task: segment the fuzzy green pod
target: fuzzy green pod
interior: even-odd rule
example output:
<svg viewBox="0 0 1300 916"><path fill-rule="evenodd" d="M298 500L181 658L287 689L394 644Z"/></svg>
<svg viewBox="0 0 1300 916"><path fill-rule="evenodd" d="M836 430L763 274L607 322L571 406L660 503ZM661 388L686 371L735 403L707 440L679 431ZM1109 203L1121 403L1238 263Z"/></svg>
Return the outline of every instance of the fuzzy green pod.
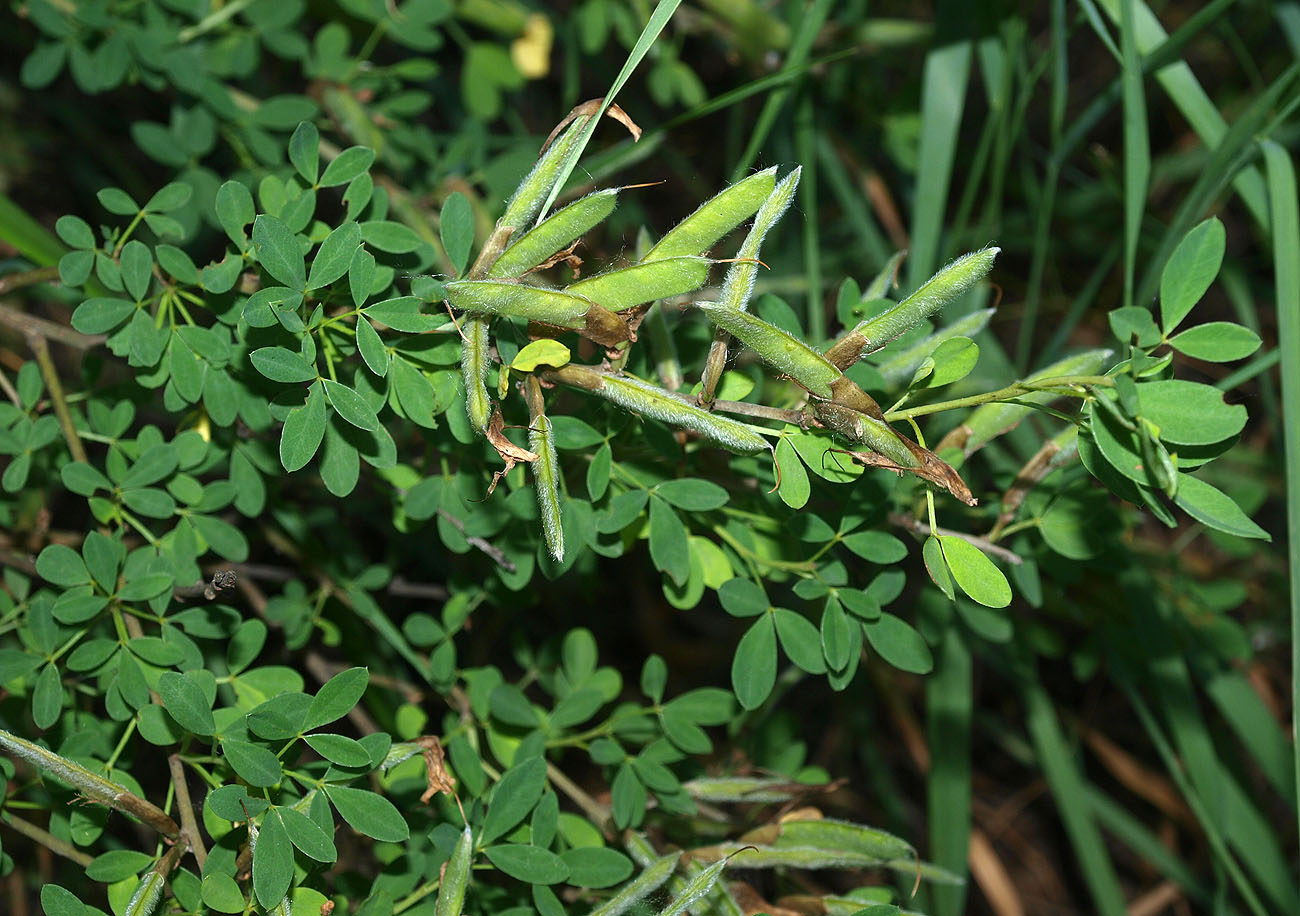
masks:
<svg viewBox="0 0 1300 916"><path fill-rule="evenodd" d="M785 779L754 777L701 777L684 783L683 788L695 799L711 803L726 802L784 802L794 799L807 790L807 787Z"/></svg>
<svg viewBox="0 0 1300 916"><path fill-rule="evenodd" d="M892 386L900 385L910 380L917 368L941 343L956 337L972 337L985 329L995 310L990 308L970 313L928 336L921 341L876 366L887 383Z"/></svg>
<svg viewBox="0 0 1300 916"><path fill-rule="evenodd" d="M559 481L560 473L552 424L546 414L539 414L532 419L529 438L530 450L539 456L532 464L539 509L545 538L549 552L556 562L562 562L564 555L564 540L561 522L561 510Z"/></svg>
<svg viewBox="0 0 1300 916"><path fill-rule="evenodd" d="M618 189L607 189L592 193L559 210L511 243L492 266L487 275L492 278L517 277L533 269L570 245L612 213L617 203Z"/></svg>
<svg viewBox="0 0 1300 916"><path fill-rule="evenodd" d="M465 388L467 414L471 427L481 434L485 433L491 412L491 405L485 382L488 365L489 335L488 322L483 318L469 317L462 324L463 341L461 359L462 375Z"/></svg>
<svg viewBox="0 0 1300 916"><path fill-rule="evenodd" d="M831 385L842 375L841 371L806 343L774 325L746 312L717 303L696 303L715 325L729 333L752 350L765 362L793 379L815 396L821 398L831 398Z"/></svg>
<svg viewBox="0 0 1300 916"><path fill-rule="evenodd" d="M788 820L780 825L781 831L771 845L779 848L790 847L811 847L856 853L882 860L896 859L914 855L915 851L911 844L894 835L875 828L834 819Z"/></svg>
<svg viewBox="0 0 1300 916"><path fill-rule="evenodd" d="M444 869L435 906L435 916L461 916L467 886L469 881L473 842L470 827L466 825Z"/></svg>
<svg viewBox="0 0 1300 916"><path fill-rule="evenodd" d="M1037 391L1017 395L1015 403L999 402L980 405L951 435L965 436L963 441L940 444L960 444L967 457L993 439L1013 429L1034 409L1032 405L1046 405L1061 396L1052 391ZM1090 375L1100 372L1114 352L1107 349L1094 349L1067 357L1025 378L1029 382L1065 376Z"/></svg>
<svg viewBox="0 0 1300 916"><path fill-rule="evenodd" d="M161 898L165 882L164 876L155 869L149 871L140 881L123 911L124 916L152 916Z"/></svg>
<svg viewBox="0 0 1300 916"><path fill-rule="evenodd" d="M707 894L715 885L728 863L725 857L701 869L694 877L688 880L679 894L668 907L661 911L657 916L679 916Z"/></svg>
<svg viewBox="0 0 1300 916"><path fill-rule="evenodd" d="M703 901L695 904L692 908L692 913L698 913L702 916L746 916L745 912L723 881L718 881L705 893ZM686 857L679 866L679 872L670 879L669 885L674 895L681 895L689 883L700 875L705 866Z"/></svg>
<svg viewBox="0 0 1300 916"><path fill-rule="evenodd" d="M882 269L863 290L859 302L865 302L885 298L894 284L899 266L906 255L907 251L899 251L890 257Z"/></svg>
<svg viewBox="0 0 1300 916"><path fill-rule="evenodd" d="M592 304L589 300L562 291L503 281L475 280L451 281L445 285L448 300L452 307L472 315L521 318L561 327L576 329L584 326L586 314Z"/></svg>
<svg viewBox="0 0 1300 916"><path fill-rule="evenodd" d="M680 853L671 853L652 860L638 876L627 883L612 897L593 910L588 916L618 916L659 888L670 878L680 859Z"/></svg>
<svg viewBox="0 0 1300 916"><path fill-rule="evenodd" d="M50 750L0 728L0 747L46 774L76 790L82 796L140 819L168 837L177 837L181 830L166 812L127 789Z"/></svg>
<svg viewBox="0 0 1300 916"><path fill-rule="evenodd" d="M518 186L498 224L518 230L528 224L537 216L560 176L561 169L571 151L581 135L589 116L583 115L575 118L573 122L542 154L532 170Z"/></svg>
<svg viewBox="0 0 1300 916"><path fill-rule="evenodd" d="M649 261L687 255L702 255L726 234L758 211L774 190L776 167L771 167L748 177L730 186L703 204L693 213L667 232L646 254L642 261Z"/></svg>
<svg viewBox="0 0 1300 916"><path fill-rule="evenodd" d="M732 842L691 850L690 855L696 860L718 864L729 862L733 868L758 868L791 867L807 869L844 868L859 868L877 866L889 866L892 861L854 851L816 847L774 847Z"/></svg>
<svg viewBox="0 0 1300 916"><path fill-rule="evenodd" d="M755 216L753 225L737 253L737 260L728 270L719 299L719 304L740 310L746 310L752 292L758 268L754 260L758 258L761 245L766 235L785 213L794 197L801 175L801 167L795 169L778 183L769 197L765 200Z"/></svg>
<svg viewBox="0 0 1300 916"><path fill-rule="evenodd" d="M648 302L694 291L707 284L712 261L703 257L683 256L641 263L605 272L576 282L566 287L566 292L584 297L614 312L622 312Z"/></svg>
<svg viewBox="0 0 1300 916"><path fill-rule="evenodd" d="M630 411L695 432L734 452L747 454L770 448L765 439L742 423L705 411L681 396L628 376L605 375L592 368L570 365L546 374L547 378L581 388L606 399Z"/></svg>
<svg viewBox="0 0 1300 916"><path fill-rule="evenodd" d="M852 365L865 353L879 348L909 330L972 287L989 272L1000 248L990 247L960 257L942 269L902 302L882 313L859 324L826 351L826 358L842 370Z"/></svg>

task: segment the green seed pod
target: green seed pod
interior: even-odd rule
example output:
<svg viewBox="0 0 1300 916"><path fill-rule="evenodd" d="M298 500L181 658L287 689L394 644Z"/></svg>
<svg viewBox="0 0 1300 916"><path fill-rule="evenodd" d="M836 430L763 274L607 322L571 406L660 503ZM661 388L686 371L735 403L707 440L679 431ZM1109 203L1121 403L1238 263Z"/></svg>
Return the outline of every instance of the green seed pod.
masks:
<svg viewBox="0 0 1300 916"><path fill-rule="evenodd" d="M660 912L657 916L679 916L690 908L713 888L728 863L726 857L700 870L698 874L688 880L680 893L669 906Z"/></svg>
<svg viewBox="0 0 1300 916"><path fill-rule="evenodd" d="M292 916L292 905L290 896L286 895L270 912L270 916Z"/></svg>
<svg viewBox="0 0 1300 916"><path fill-rule="evenodd" d="M88 800L98 802L137 818L170 838L180 834L180 827L161 809L127 789L52 751L0 728L0 747L46 774L74 789Z"/></svg>
<svg viewBox="0 0 1300 916"><path fill-rule="evenodd" d="M485 319L470 316L462 324L463 340L461 366L466 395L467 414L471 427L481 434L485 433L491 412L491 404L485 384L485 379L488 367L488 350L489 346L488 323Z"/></svg>
<svg viewBox="0 0 1300 916"><path fill-rule="evenodd" d="M764 846L732 842L690 850L689 855L696 860L720 864L725 861L735 868L755 868L794 867L808 869L841 868L859 868L875 866L889 866L891 861L849 850L814 847L786 847Z"/></svg>
<svg viewBox="0 0 1300 916"><path fill-rule="evenodd" d="M143 877L130 898L123 912L125 916L152 916L161 898L165 880L163 875L156 870L151 870Z"/></svg>
<svg viewBox="0 0 1300 916"><path fill-rule="evenodd" d="M450 305L471 315L513 317L559 328L575 330L606 347L631 339L626 320L583 297L557 290L504 281L466 280L447 283L445 287Z"/></svg>
<svg viewBox="0 0 1300 916"><path fill-rule="evenodd" d="M621 312L645 303L694 291L705 285L713 262L706 258L682 256L647 262L609 271L576 282L566 287L566 292L584 297L614 312Z"/></svg>
<svg viewBox="0 0 1300 916"><path fill-rule="evenodd" d="M691 909L700 916L746 916L745 911L739 904L724 882L719 880L705 893L703 901L695 904ZM670 879L669 886L674 896L681 895L691 881L698 877L704 870L705 866L688 858L684 858L679 866L678 873Z"/></svg>
<svg viewBox="0 0 1300 916"><path fill-rule="evenodd" d="M900 385L910 380L919 365L944 341L958 337L972 337L985 329L995 309L983 309L960 318L914 345L876 366L887 383L892 386Z"/></svg>
<svg viewBox="0 0 1300 916"><path fill-rule="evenodd" d="M790 895L779 898L778 905L800 913L818 913L824 916L853 916L864 909L864 900L846 897L810 895ZM899 916L923 916L915 911L898 909Z"/></svg>
<svg viewBox="0 0 1300 916"><path fill-rule="evenodd" d="M673 872L680 858L680 853L671 853L655 859L646 866L641 874L624 885L615 895L592 911L588 916L618 916L663 885Z"/></svg>
<svg viewBox="0 0 1300 916"><path fill-rule="evenodd" d="M530 429L530 449L539 456L532 466L544 535L549 551L556 562L562 562L564 555L564 541L561 523L561 510L559 482L560 474L551 420L544 414L538 414L532 418Z"/></svg>
<svg viewBox="0 0 1300 916"><path fill-rule="evenodd" d="M1013 429L1033 410L1033 405L1046 405L1061 396L1053 391L1038 391L1016 395L1016 403L1001 402L985 404L975 409L963 423L940 443L940 448L959 444L968 456L995 438ZM1090 375L1100 372L1113 354L1110 349L1095 349L1070 356L1029 376L1025 381L1034 381L1065 376Z"/></svg>
<svg viewBox="0 0 1300 916"><path fill-rule="evenodd" d="M972 287L988 273L1000 248L992 247L965 255L943 268L909 297L883 313L861 323L826 351L826 358L842 370L852 365L866 352L875 350L909 330Z"/></svg>
<svg viewBox="0 0 1300 916"><path fill-rule="evenodd" d="M562 251L611 214L616 206L618 189L607 189L590 194L558 211L512 242L492 266L488 274L492 278L516 277L526 273Z"/></svg>
<svg viewBox="0 0 1300 916"><path fill-rule="evenodd" d="M466 890L470 877L473 841L470 828L467 824L443 870L434 912L436 916L461 916Z"/></svg>
<svg viewBox="0 0 1300 916"><path fill-rule="evenodd" d="M818 398L830 398L832 384L843 374L824 357L804 342L780 328L748 313L716 303L696 303L714 324L731 334L756 353L762 360L793 379Z"/></svg>
<svg viewBox="0 0 1300 916"><path fill-rule="evenodd" d="M759 266L752 260L758 258L761 245L766 235L785 213L794 197L801 175L801 167L795 169L777 184L769 197L765 200L755 216L753 224L737 255L737 260L728 270L719 299L719 304L740 310L746 310Z"/></svg>
<svg viewBox="0 0 1300 916"><path fill-rule="evenodd" d="M544 152L532 170L519 185L498 225L520 230L535 219L559 178L561 167L580 136L589 116L583 115L574 119L572 123Z"/></svg>
<svg viewBox="0 0 1300 916"><path fill-rule="evenodd" d="M914 856L915 850L910 844L898 837L881 830L844 821L828 819L786 821L780 824L780 833L771 845L779 848L792 847L811 847L857 853L877 859L888 860Z"/></svg>
<svg viewBox="0 0 1300 916"><path fill-rule="evenodd" d="M683 783L683 788L695 799L711 803L726 802L784 802L794 799L807 790L807 787L784 779L751 777L722 777L716 778L702 777Z"/></svg>
<svg viewBox="0 0 1300 916"><path fill-rule="evenodd" d="M591 368L570 365L546 374L548 378L578 387L611 401L626 409L697 433L734 452L747 454L770 448L765 439L742 423L710 413L678 395L629 376L605 375Z"/></svg>
<svg viewBox="0 0 1300 916"><path fill-rule="evenodd" d="M686 255L702 255L727 233L756 213L774 190L776 167L771 167L748 177L727 188L703 204L692 214L673 227L646 254L642 261L650 261Z"/></svg>

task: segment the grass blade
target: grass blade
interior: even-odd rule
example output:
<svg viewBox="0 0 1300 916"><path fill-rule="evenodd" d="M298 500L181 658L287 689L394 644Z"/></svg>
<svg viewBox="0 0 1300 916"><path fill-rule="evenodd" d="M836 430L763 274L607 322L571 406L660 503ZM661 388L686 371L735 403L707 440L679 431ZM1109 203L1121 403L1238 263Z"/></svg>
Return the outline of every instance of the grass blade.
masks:
<svg viewBox="0 0 1300 916"><path fill-rule="evenodd" d="M1281 360L1287 519L1287 538L1292 646L1292 687L1293 735L1300 716L1300 216L1297 205L1297 187L1293 161L1289 153L1275 143L1266 140L1263 145L1272 217L1278 332ZM1295 754L1296 795L1300 797L1300 754Z"/></svg>
<svg viewBox="0 0 1300 916"><path fill-rule="evenodd" d="M624 64L604 97L598 110L589 120L559 170L557 179L539 214L539 220L545 217L561 191L580 158L604 113L649 50L680 4L681 0L659 0L647 23L630 52Z"/></svg>
<svg viewBox="0 0 1300 916"><path fill-rule="evenodd" d="M1122 84L1124 139L1124 221L1125 243L1124 280L1124 305L1132 307L1138 245L1151 168L1150 142L1141 67L1137 47L1133 8L1138 0L1123 0L1121 11Z"/></svg>
<svg viewBox="0 0 1300 916"><path fill-rule="evenodd" d="M970 741L973 706L972 656L959 628L949 626L936 653L936 671L926 682L927 738L931 753L931 766L927 782L927 798L931 840L930 857L935 863L961 875L966 875L971 828L971 774ZM964 912L965 886L936 886L931 889L936 916L956 916Z"/></svg>

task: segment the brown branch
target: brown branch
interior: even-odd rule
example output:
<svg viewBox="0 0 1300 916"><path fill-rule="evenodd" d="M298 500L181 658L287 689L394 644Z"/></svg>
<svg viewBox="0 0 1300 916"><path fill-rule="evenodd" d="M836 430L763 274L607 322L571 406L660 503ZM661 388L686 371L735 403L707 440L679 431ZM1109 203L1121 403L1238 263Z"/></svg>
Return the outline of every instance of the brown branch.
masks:
<svg viewBox="0 0 1300 916"><path fill-rule="evenodd" d="M612 815L610 809L592 797L552 763L547 762L547 775L551 782L566 795L607 835L611 835Z"/></svg>
<svg viewBox="0 0 1300 916"><path fill-rule="evenodd" d="M713 410L788 423L796 425L820 427L822 424L811 418L801 410L777 408L746 402L723 400L714 400L711 405ZM708 409L701 394L699 401L700 406Z"/></svg>
<svg viewBox="0 0 1300 916"><path fill-rule="evenodd" d="M33 329L26 332L27 341L36 358L52 404L70 452L75 461L87 463L87 455L72 419L58 374L49 350L46 338L43 334Z"/></svg>
<svg viewBox="0 0 1300 916"><path fill-rule="evenodd" d="M438 514L465 536L467 543L481 551L496 562L500 567L510 573L514 573L516 569L515 565L510 561L502 550L481 537L465 535L464 523L439 507Z"/></svg>
<svg viewBox="0 0 1300 916"><path fill-rule="evenodd" d="M21 399L13 385L4 371L0 368L0 388L13 405L21 409Z"/></svg>
<svg viewBox="0 0 1300 916"><path fill-rule="evenodd" d="M77 849L71 844L57 837L45 830L8 812L0 821L31 840L83 867L93 861L93 857Z"/></svg>
<svg viewBox="0 0 1300 916"><path fill-rule="evenodd" d="M201 870L204 866L207 854L194 814L191 799L182 764L178 754L171 754L168 759L169 768L176 795L177 807L181 822L181 838L186 846L191 850Z"/></svg>
<svg viewBox="0 0 1300 916"><path fill-rule="evenodd" d="M44 267L8 274L0 277L0 294L4 294L16 289L31 285L50 282L59 279L59 269L57 265Z"/></svg>
<svg viewBox="0 0 1300 916"><path fill-rule="evenodd" d="M5 303L0 303L0 324L6 325L28 337L34 333L51 340L82 350L89 349L102 344L106 339L106 335L91 335L83 334L68 326L30 315Z"/></svg>

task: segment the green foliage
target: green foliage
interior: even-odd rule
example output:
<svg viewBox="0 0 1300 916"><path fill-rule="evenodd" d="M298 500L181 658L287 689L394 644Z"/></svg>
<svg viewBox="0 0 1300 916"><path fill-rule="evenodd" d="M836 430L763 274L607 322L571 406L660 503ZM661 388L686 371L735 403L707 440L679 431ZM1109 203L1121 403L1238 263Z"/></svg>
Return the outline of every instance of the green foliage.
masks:
<svg viewBox="0 0 1300 916"><path fill-rule="evenodd" d="M764 869L769 889L785 888L790 868L847 870L865 888L788 902L808 913L958 912L970 821L931 807L931 845L898 812L897 786L872 786L891 831L777 807L815 798L848 762L814 763L789 707L888 690L903 719L902 675L927 676L932 799L969 791L970 660L976 654L1027 698L1025 728L1101 912L1120 898L1087 791L1035 668L1040 658L1084 678L1107 667L1191 802L1235 779L1203 827L1232 892L1251 909L1296 912L1293 876L1236 767L1218 761L1190 690L1191 674L1227 685L1252 644L1228 612L1244 599L1226 582L1171 582L1133 540L1150 518L1239 554L1271 535L1252 519L1262 500L1237 470L1251 417L1231 381L1211 384L1201 365L1247 360L1263 346L1259 322L1222 320L1211 299L1242 284L1223 220L1180 214L1157 248L1139 237L1150 169L1139 68L1153 66L1145 6L1118 12L1125 112L1124 303L1105 314L1113 346L1013 360L988 330L992 284L1015 283L1025 229L1011 219L966 226L975 191L965 190L947 267L939 256L945 163L961 116L925 97L919 112L885 117L881 148L917 181L912 281L895 296L898 265L829 140L814 133L811 94L797 104L794 168L740 163L730 186L600 188L616 170L645 179L640 150L660 148L663 128L575 163L604 118L581 106L546 146L484 127L547 72L555 39L571 75L608 39L632 51L606 101L645 57L648 94L660 105L732 107L770 87L767 106L742 139L751 152L763 145L833 6L819 1L791 28L767 4L706 4L693 13L747 62L783 53L783 69L714 99L666 24L675 2L648 9L597 0L576 5L571 29L525 3L344 0L330 11L298 2L71 4L26 0L30 42L18 76L26 91L168 100L168 122L128 118L129 141L149 167L94 170L95 195L52 224L62 252L20 283L52 320L5 320L42 343L5 370L0 433L4 579L0 597L0 771L10 785L0 819L67 861L39 894L46 914L315 912L328 902L339 916L743 912L729 869ZM690 614L721 688L628 638L645 602ZM821 244L817 201L831 187L866 248L875 279L847 278L823 309L821 271L860 265ZM1294 805L1281 730L1242 739ZM910 42L847 9L824 35ZM1116 594L1161 596L1139 609L1070 601L1092 578ZM780 234L795 196L805 219L803 276ZM932 76L964 87L963 69L936 44ZM989 91L1019 71L988 46ZM33 863L3 830L0 872ZM1145 257L1158 311L1132 296ZM1009 156L991 130L978 169ZM883 731L856 737L871 761ZM1091 624L1074 646L1057 629Z"/></svg>

